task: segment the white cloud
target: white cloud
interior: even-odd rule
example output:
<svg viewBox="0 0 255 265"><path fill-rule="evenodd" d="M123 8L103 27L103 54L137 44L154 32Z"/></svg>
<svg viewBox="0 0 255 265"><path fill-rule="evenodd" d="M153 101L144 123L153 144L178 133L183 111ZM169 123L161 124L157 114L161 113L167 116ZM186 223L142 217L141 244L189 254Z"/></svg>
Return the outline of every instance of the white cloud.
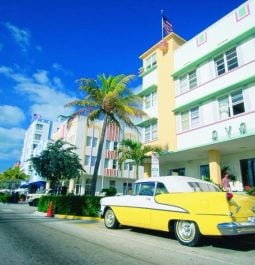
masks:
<svg viewBox="0 0 255 265"><path fill-rule="evenodd" d="M15 72L11 67L0 66L0 73L11 79L17 83L15 87L16 91L26 97L31 103L29 112L32 116L35 113L41 114L44 119L56 120L59 115L66 115L72 112L72 108L65 108L64 105L75 99L62 91L63 85L61 79L55 76L52 81L51 78L50 80L48 71L44 70L39 70L34 73L31 78Z"/></svg>
<svg viewBox="0 0 255 265"><path fill-rule="evenodd" d="M15 73L13 69L9 67L4 66L0 66L0 73L13 80L17 82L27 82L31 80L31 79L28 78L21 74L17 73Z"/></svg>
<svg viewBox="0 0 255 265"><path fill-rule="evenodd" d="M54 77L53 80L54 85L58 86L57 87L62 89L63 87L64 89L64 86L60 78L56 77Z"/></svg>
<svg viewBox="0 0 255 265"><path fill-rule="evenodd" d="M43 119L45 118L46 119L50 120L55 121L59 115L66 115L66 116L70 115L71 111L71 109L69 108L64 108L64 106L62 105L57 105L55 106L51 104L47 104L33 104L30 109L31 115L32 115L35 113L40 114Z"/></svg>
<svg viewBox="0 0 255 265"><path fill-rule="evenodd" d="M48 73L46 70L38 70L33 76L36 81L41 84L47 84L49 82Z"/></svg>
<svg viewBox="0 0 255 265"><path fill-rule="evenodd" d="M53 66L53 70L54 69L58 71L64 70L63 69L62 65L57 63L53 63L52 68Z"/></svg>
<svg viewBox="0 0 255 265"><path fill-rule="evenodd" d="M21 122L25 120L25 116L22 110L19 108L15 106L5 105L0 106L0 114L1 112L0 119L0 125L5 126L12 126L20 124Z"/></svg>
<svg viewBox="0 0 255 265"><path fill-rule="evenodd" d="M138 93L140 90L141 92L142 86L143 85L139 85L137 86L132 88L133 93Z"/></svg>
<svg viewBox="0 0 255 265"><path fill-rule="evenodd" d="M29 30L25 29L22 29L8 22L4 23L5 26L9 31L14 39L18 44L24 52L26 51L30 44L30 34Z"/></svg>
<svg viewBox="0 0 255 265"><path fill-rule="evenodd" d="M7 160L11 159L12 160L14 159L19 160L20 158L25 134L25 130L20 128L14 128L8 129L0 127L0 147L1 145L0 154L0 159L3 160Z"/></svg>

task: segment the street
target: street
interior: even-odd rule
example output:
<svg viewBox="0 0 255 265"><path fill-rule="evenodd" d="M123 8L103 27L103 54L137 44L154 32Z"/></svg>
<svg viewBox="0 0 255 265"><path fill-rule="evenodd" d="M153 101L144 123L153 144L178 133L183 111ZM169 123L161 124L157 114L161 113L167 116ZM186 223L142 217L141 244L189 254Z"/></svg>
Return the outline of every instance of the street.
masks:
<svg viewBox="0 0 255 265"><path fill-rule="evenodd" d="M74 264L78 265L109 264L119 264L123 265L128 264L154 264L199 265L236 264L249 265L254 263L255 255L255 236L231 238L206 238L200 247L191 248L182 246L176 241L174 237L166 233L124 227L116 230L109 230L105 228L103 222L91 220L70 220L44 217L45 215L35 213L36 207L30 207L26 204L0 204L0 265L20 264L33 265L43 265Z"/></svg>

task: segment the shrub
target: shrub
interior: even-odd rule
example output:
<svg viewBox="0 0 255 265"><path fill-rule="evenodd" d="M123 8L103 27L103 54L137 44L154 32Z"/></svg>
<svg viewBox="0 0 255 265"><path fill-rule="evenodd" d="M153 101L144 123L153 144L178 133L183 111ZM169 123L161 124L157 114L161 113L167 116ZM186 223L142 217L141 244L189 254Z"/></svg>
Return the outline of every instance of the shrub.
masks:
<svg viewBox="0 0 255 265"><path fill-rule="evenodd" d="M247 186L245 186L244 189L247 194L251 195L255 195L255 187Z"/></svg>
<svg viewBox="0 0 255 265"><path fill-rule="evenodd" d="M99 215L100 205L100 201L101 197L91 196L85 196L85 206L83 210L83 215L86 216L90 216L95 217Z"/></svg>
<svg viewBox="0 0 255 265"><path fill-rule="evenodd" d="M0 193L0 202L4 203L8 203L12 202L12 196L9 194L2 193L1 195Z"/></svg>
<svg viewBox="0 0 255 265"><path fill-rule="evenodd" d="M52 202L53 206L54 214L76 215L77 216L98 216L98 215L100 208L100 201L101 197L87 196L77 196L71 195L65 196L59 195L61 196L43 196L39 198L38 207L38 211L43 212L47 212L50 202Z"/></svg>
<svg viewBox="0 0 255 265"><path fill-rule="evenodd" d="M105 188L100 191L103 193L105 193L105 196L115 196L117 192L116 188L115 187L111 187L109 188Z"/></svg>

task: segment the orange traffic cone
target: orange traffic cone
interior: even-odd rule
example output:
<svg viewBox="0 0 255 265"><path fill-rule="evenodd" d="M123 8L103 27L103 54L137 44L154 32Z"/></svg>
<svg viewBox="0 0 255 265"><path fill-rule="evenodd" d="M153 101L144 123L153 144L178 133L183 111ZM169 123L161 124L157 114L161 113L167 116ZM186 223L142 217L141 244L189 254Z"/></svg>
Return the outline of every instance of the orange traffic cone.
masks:
<svg viewBox="0 0 255 265"><path fill-rule="evenodd" d="M52 201L51 201L48 208L47 213L47 217L54 217L53 209L53 205Z"/></svg>

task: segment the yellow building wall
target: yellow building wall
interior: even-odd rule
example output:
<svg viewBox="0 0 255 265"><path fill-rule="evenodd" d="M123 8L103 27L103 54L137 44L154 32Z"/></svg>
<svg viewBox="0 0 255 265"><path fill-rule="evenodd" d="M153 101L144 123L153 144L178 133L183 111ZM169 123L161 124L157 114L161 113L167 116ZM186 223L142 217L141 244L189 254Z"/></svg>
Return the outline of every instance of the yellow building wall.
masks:
<svg viewBox="0 0 255 265"><path fill-rule="evenodd" d="M157 145L161 146L165 150L172 151L176 150L177 145L176 132L176 121L175 116L172 110L175 106L175 90L174 81L171 75L174 71L174 66L173 53L175 49L182 45L186 41L173 33L165 37L165 38L143 54L140 58L142 60L156 52L157 56L157 66L158 76L157 91L158 113L158 140L144 144L147 145ZM144 167L144 177L147 177L151 175L151 165L147 163ZM168 48L165 50L161 49L162 42L167 43Z"/></svg>
<svg viewBox="0 0 255 265"><path fill-rule="evenodd" d="M158 91L157 95L158 99L158 144L167 149L168 150L176 150L176 125L174 113L171 111L174 107L175 95L174 82L172 77L170 76L173 71L173 53L175 46L175 42L173 38L169 38L171 39L167 41L168 45L168 51L164 52L160 50L157 51L157 56L158 78Z"/></svg>
<svg viewBox="0 0 255 265"><path fill-rule="evenodd" d="M209 159L209 163L210 177L212 181L216 184L221 184L221 175L220 158L220 154L218 150L209 150L208 153Z"/></svg>
<svg viewBox="0 0 255 265"><path fill-rule="evenodd" d="M144 163L143 167L144 165L144 176L142 177L147 178L151 176L151 164L149 163Z"/></svg>

